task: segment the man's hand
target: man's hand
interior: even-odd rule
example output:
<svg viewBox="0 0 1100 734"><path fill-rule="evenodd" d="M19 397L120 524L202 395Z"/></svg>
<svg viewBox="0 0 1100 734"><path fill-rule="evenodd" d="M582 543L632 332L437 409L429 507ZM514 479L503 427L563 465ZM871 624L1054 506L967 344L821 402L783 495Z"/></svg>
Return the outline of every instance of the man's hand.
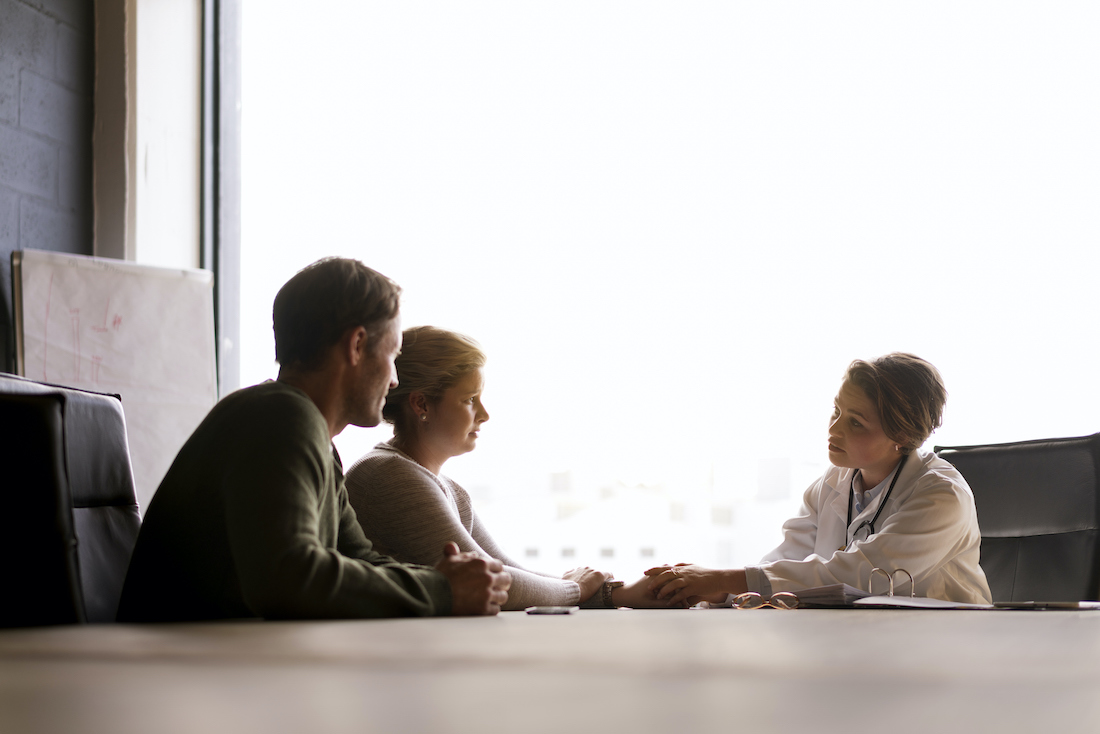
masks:
<svg viewBox="0 0 1100 734"><path fill-rule="evenodd" d="M511 583L511 576L503 570L501 562L495 559L485 560L471 552L461 552L455 542L449 542L444 546L443 558L435 567L446 576L450 584L452 595L452 615L458 616L477 615L496 615L508 598L507 592Z"/></svg>

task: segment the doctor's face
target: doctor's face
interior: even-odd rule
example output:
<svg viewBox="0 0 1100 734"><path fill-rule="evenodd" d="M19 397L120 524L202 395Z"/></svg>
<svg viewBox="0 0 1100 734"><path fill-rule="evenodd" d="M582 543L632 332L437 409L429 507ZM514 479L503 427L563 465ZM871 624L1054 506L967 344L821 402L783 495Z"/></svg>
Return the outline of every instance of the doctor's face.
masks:
<svg viewBox="0 0 1100 734"><path fill-rule="evenodd" d="M830 462L836 466L863 470L865 480L869 481L873 479L875 484L889 473L900 458L900 453L895 449L896 443L884 433L875 405L862 389L845 380L834 402L834 408L828 432L829 439L828 448Z"/></svg>

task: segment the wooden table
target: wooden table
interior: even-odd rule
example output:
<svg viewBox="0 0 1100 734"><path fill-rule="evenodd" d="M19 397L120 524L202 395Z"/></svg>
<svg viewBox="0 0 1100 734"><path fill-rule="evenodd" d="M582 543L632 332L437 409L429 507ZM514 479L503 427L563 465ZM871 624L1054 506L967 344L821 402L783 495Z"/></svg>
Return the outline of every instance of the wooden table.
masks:
<svg viewBox="0 0 1100 734"><path fill-rule="evenodd" d="M1100 727L1100 612L938 611L846 610L593 611L558 617L506 613L494 618L71 627L0 631L0 731L4 734L103 734L423 732L668 732L707 728L775 734L798 731L851 732L870 724L889 732L1093 731Z"/></svg>

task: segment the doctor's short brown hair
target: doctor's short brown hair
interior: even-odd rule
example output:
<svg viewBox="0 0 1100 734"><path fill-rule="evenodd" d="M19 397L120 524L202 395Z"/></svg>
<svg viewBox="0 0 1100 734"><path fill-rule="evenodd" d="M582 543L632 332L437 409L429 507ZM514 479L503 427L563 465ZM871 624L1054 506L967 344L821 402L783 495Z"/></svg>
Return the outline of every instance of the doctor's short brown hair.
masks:
<svg viewBox="0 0 1100 734"><path fill-rule="evenodd" d="M273 324L276 358L281 367L316 368L329 347L337 343L349 329L361 326L365 328L373 342L398 314L401 289L396 283L354 259L331 257L317 261L298 272L278 291L273 306Z"/></svg>
<svg viewBox="0 0 1100 734"><path fill-rule="evenodd" d="M932 364L912 354L895 352L870 361L856 360L850 364L845 375L845 380L861 389L875 405L885 434L898 445L902 453L908 454L921 446L941 423L947 393L940 373Z"/></svg>

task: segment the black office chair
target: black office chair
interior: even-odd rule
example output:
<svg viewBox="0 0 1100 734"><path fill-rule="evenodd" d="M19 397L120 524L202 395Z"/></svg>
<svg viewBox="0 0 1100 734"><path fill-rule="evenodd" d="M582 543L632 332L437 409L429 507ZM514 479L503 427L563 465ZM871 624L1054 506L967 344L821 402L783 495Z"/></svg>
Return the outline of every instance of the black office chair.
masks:
<svg viewBox="0 0 1100 734"><path fill-rule="evenodd" d="M994 601L1069 601L1100 600L1100 433L1089 436L973 446L935 447L936 453L957 467L973 490L982 539L980 561L987 577Z"/></svg>
<svg viewBox="0 0 1100 734"><path fill-rule="evenodd" d="M114 621L123 581L140 525L122 408L119 397L49 385L0 372L0 503L6 520L0 536L0 584L4 601L0 605L0 627Z"/></svg>

